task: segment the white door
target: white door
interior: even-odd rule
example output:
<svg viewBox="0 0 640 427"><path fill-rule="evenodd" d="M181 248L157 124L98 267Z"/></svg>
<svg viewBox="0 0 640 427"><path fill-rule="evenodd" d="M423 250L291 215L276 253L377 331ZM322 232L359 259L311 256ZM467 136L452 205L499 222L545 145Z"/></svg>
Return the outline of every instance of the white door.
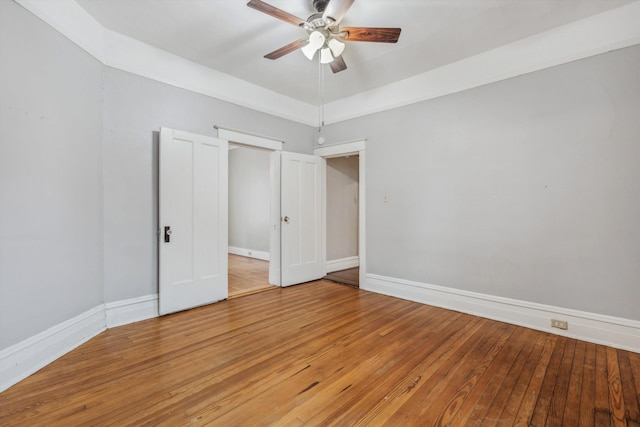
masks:
<svg viewBox="0 0 640 427"><path fill-rule="evenodd" d="M320 157L286 152L282 152L281 171L281 263L282 287L318 279L324 276L324 207L322 197L325 178L325 160Z"/></svg>
<svg viewBox="0 0 640 427"><path fill-rule="evenodd" d="M227 256L228 234L227 194L228 188L228 141L170 129L162 128L160 133L159 172L159 313L163 315L225 299L228 295L228 260Z"/></svg>

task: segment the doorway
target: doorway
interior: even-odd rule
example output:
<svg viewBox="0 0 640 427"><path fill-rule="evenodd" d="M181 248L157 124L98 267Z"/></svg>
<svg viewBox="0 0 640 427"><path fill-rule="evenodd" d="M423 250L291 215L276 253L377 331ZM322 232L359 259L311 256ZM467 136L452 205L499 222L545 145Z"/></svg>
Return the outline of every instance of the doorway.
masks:
<svg viewBox="0 0 640 427"><path fill-rule="evenodd" d="M261 148L229 143L229 196L228 274L228 299L277 288L269 283L270 237L271 220L270 213L271 188L270 183L271 151Z"/></svg>
<svg viewBox="0 0 640 427"><path fill-rule="evenodd" d="M328 273L326 278L355 287L356 283L359 288L366 289L366 213L365 209L366 203L365 199L366 193L366 140L356 140L358 141L347 142L316 148L313 154L325 158L329 164L331 159L350 158L341 162L351 163L351 176L356 169L352 165L357 162L357 178L343 179L345 183L352 181L350 185L357 188L356 193L348 190L345 195L339 196L343 201L345 209L355 212L353 204L357 205L357 221L351 221L351 226L357 230L357 250L354 255L331 260L332 256L340 256L330 252L329 246L331 238L328 224L324 227L327 231L326 242L326 272ZM325 203L328 209L330 203L329 199L335 196L325 192ZM355 230L351 229L352 237ZM348 215L346 210L342 215ZM327 216L325 221L329 221Z"/></svg>
<svg viewBox="0 0 640 427"><path fill-rule="evenodd" d="M326 158L326 273L325 279L354 287L359 287L358 221L359 213L359 156L348 154L343 156Z"/></svg>
<svg viewBox="0 0 640 427"><path fill-rule="evenodd" d="M267 289L320 279L325 272L325 227L322 205L324 198L324 159L317 156L282 151L284 141L213 126L218 132L218 138L205 136L161 127L159 158L159 232L164 238L159 240L159 314L166 314L195 307L228 298L229 294L229 211L228 207L229 177L229 143L266 150L269 156L269 240ZM248 259L236 264L246 271L248 263L257 264L250 255L259 255L263 250L248 247L240 256ZM281 245L281 222L287 225L287 242L302 241L304 245ZM205 286L178 286L193 282L192 276L206 280ZM184 203L175 203L176 198L166 196L177 189L185 198ZM281 201L287 201L287 211L291 214L281 217ZM309 194L313 195L313 205L309 215ZM313 260L308 255L308 247L314 247ZM174 208L178 213L168 214L167 207ZM258 290L253 288L240 294L254 293ZM287 255L287 263L282 265L283 254ZM264 263L258 270L264 271ZM244 260L233 257L234 261ZM261 277L260 289L264 282ZM302 263L305 268L297 268ZM300 272L314 273L304 275Z"/></svg>
<svg viewBox="0 0 640 427"><path fill-rule="evenodd" d="M235 276L247 276L251 278L260 277L259 290L247 290L239 292L234 292L235 296L245 295L249 293L259 292L263 289L272 289L280 286L280 160L280 152L282 151L284 142L280 140L218 126L214 126L218 134L218 138L229 141L231 145L249 149L260 150L263 156L268 155L269 163L268 169L269 173L266 179L268 184L268 215L269 239L268 252L260 250L253 250L238 254L232 252L229 256L229 273L233 271ZM263 279L265 267L268 272L268 279L265 286ZM254 258L261 255L267 259ZM245 258L238 258L233 255L239 255Z"/></svg>

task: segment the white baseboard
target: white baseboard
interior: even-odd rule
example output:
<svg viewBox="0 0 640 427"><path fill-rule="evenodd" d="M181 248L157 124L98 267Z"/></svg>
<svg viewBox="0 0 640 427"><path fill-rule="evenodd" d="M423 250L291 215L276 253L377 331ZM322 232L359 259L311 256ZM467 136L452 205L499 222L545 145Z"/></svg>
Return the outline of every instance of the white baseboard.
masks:
<svg viewBox="0 0 640 427"><path fill-rule="evenodd" d="M125 300L105 304L106 314L106 324L107 328L111 328L151 318L158 317L158 294L146 296Z"/></svg>
<svg viewBox="0 0 640 427"><path fill-rule="evenodd" d="M0 351L0 392L5 390L107 329L151 318L158 316L158 294L119 301L98 306L6 349Z"/></svg>
<svg viewBox="0 0 640 427"><path fill-rule="evenodd" d="M326 272L328 273L359 267L359 256L351 256L353 257L348 257L340 259L326 261Z"/></svg>
<svg viewBox="0 0 640 427"><path fill-rule="evenodd" d="M367 274L365 283L360 285L361 289L435 306L449 309L573 338L635 352L640 354L640 322L633 320L563 308L460 290L371 274ZM551 318L568 321L568 330L562 330L550 327Z"/></svg>
<svg viewBox="0 0 640 427"><path fill-rule="evenodd" d="M262 260L269 261L270 259L270 252L259 251L248 249L228 246L228 253L233 254Z"/></svg>
<svg viewBox="0 0 640 427"><path fill-rule="evenodd" d="M73 349L97 335L106 329L104 305L100 305L77 316L44 331L17 344L0 351L0 392L1 392L27 377Z"/></svg>

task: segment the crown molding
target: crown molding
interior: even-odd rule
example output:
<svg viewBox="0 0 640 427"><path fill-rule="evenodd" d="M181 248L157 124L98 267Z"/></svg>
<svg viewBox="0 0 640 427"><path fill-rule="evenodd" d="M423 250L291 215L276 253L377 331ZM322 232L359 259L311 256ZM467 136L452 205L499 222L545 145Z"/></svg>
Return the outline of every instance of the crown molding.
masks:
<svg viewBox="0 0 640 427"><path fill-rule="evenodd" d="M640 43L640 1L636 2L556 28L415 76L372 90L341 99L325 105L325 123L330 124L436 98L577 60L614 50L632 46Z"/></svg>
<svg viewBox="0 0 640 427"><path fill-rule="evenodd" d="M311 126L315 126L317 119L317 107L275 92L199 64L141 42L105 28L105 65L177 87L255 110Z"/></svg>
<svg viewBox="0 0 640 427"><path fill-rule="evenodd" d="M13 0L55 29L88 53L107 66L148 78L160 82L286 119L311 126L317 126L318 107L281 94L196 63L105 28L87 12L74 0Z"/></svg>
<svg viewBox="0 0 640 427"><path fill-rule="evenodd" d="M335 123L451 94L614 50L640 44L640 0L630 4L559 27L388 85L325 104L325 124ZM54 28L104 64L108 66L231 103L311 126L318 126L319 107L306 103L209 68L104 28L74 0L13 0Z"/></svg>

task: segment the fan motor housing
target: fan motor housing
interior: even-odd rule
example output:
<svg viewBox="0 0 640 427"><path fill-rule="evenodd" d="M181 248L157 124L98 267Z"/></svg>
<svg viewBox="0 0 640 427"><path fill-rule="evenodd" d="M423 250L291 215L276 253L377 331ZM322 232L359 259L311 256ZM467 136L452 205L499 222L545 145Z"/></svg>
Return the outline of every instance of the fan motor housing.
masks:
<svg viewBox="0 0 640 427"><path fill-rule="evenodd" d="M329 2L329 0L313 0L313 5L316 11L320 13L323 13L325 10Z"/></svg>

